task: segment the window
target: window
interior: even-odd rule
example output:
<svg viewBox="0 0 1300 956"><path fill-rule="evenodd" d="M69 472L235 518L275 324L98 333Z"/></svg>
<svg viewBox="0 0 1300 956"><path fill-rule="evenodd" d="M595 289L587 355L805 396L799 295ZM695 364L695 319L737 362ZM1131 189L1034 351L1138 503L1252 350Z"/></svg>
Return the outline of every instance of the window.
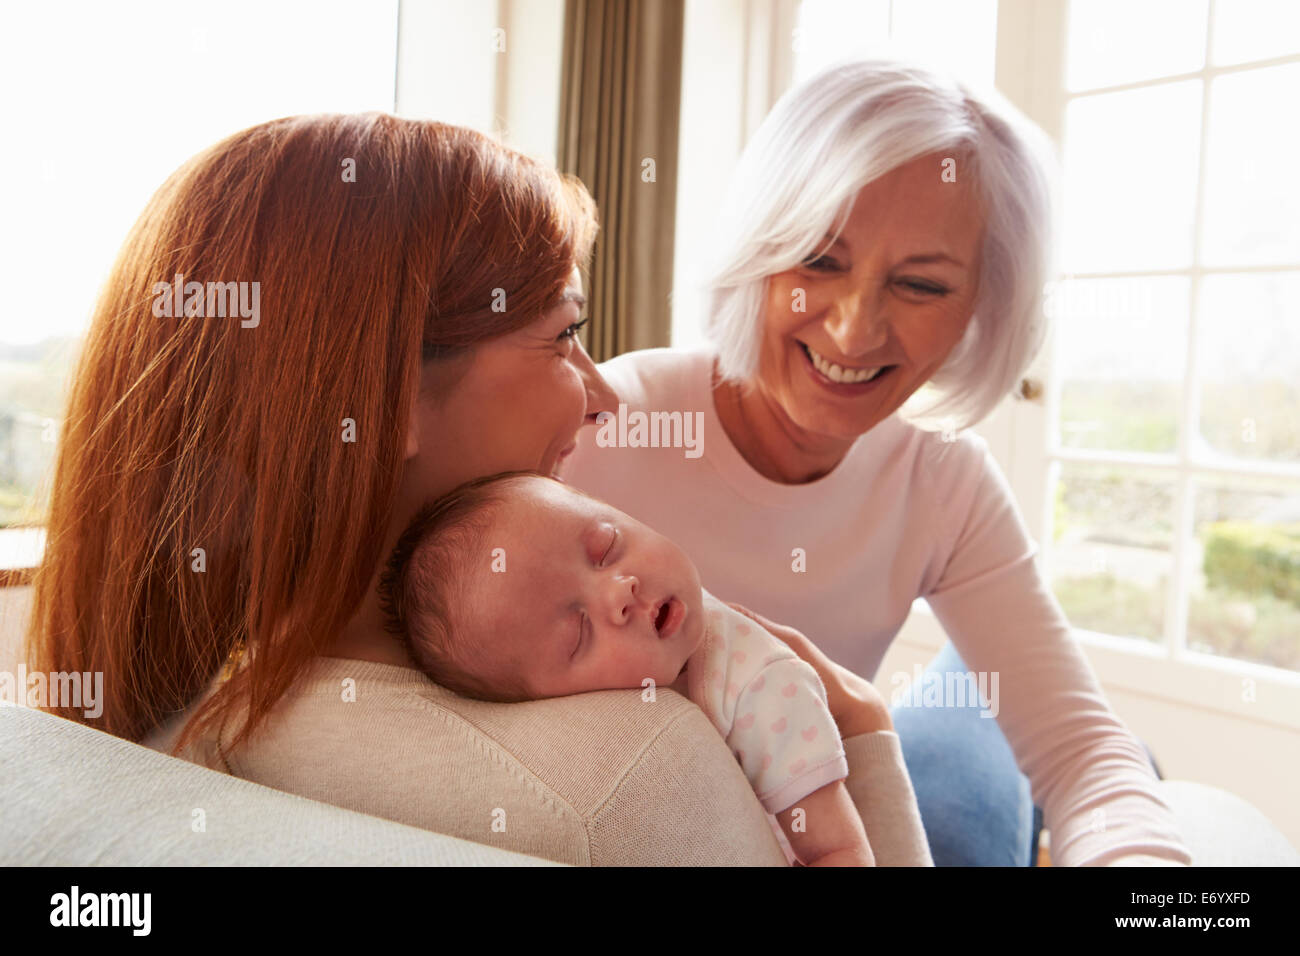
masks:
<svg viewBox="0 0 1300 956"><path fill-rule="evenodd" d="M325 111L393 110L396 55L397 1L367 5L363 17L352 3L318 0L270 4L252 0L229 0L217 10L163 1L124 5L91 3L32 4L7 10L0 60L0 82L8 92L6 125L20 137L0 154L0 174L9 185L0 251L0 278L6 291L6 310L0 317L0 529L43 521L66 378L102 283L125 236L150 195L181 162L230 133L278 116ZM32 565L39 550L40 533L0 533L0 568Z"/></svg>
<svg viewBox="0 0 1300 956"><path fill-rule="evenodd" d="M799 82L840 58L876 54L912 57L938 66L977 87L992 86L994 78L997 0L805 0L800 4L794 47L794 82Z"/></svg>
<svg viewBox="0 0 1300 956"><path fill-rule="evenodd" d="M1300 153L1300 129L1293 108L1300 99L1300 9L1293 4L1204 0L1092 0L1069 3L1061 100L1063 169L1062 281L1048 297L1055 325L1049 423L1050 540L1044 547L1056 595L1075 627L1162 645L1172 653L1201 652L1300 671L1300 235L1300 181L1292 162Z"/></svg>

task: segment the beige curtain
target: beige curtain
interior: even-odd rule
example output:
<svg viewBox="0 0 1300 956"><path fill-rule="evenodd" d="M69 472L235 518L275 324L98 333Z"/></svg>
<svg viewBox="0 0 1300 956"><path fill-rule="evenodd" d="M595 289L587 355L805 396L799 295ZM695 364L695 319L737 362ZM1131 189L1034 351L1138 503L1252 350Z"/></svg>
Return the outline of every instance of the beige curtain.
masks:
<svg viewBox="0 0 1300 956"><path fill-rule="evenodd" d="M588 350L598 363L629 350L669 345L671 326L669 296L672 286L684 0L566 0L557 160L560 170L580 176L598 202L601 226L589 275L583 277L589 300Z"/></svg>

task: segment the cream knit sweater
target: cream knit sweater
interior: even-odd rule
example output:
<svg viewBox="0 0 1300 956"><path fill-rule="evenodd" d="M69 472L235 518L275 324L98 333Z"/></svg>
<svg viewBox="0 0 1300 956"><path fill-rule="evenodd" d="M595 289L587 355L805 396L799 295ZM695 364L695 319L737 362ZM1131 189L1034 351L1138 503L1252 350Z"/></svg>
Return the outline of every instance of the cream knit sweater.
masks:
<svg viewBox="0 0 1300 956"><path fill-rule="evenodd" d="M318 657L248 745L233 754L218 740L206 740L180 756L251 781L334 805L477 842L575 865L785 865L785 859L756 795L720 735L697 706L672 690L660 689L654 702L643 702L640 690L607 691L515 704L497 704L463 698L435 684L415 669L341 658ZM846 782L880 865L933 865L896 734L881 731L844 740L850 775ZM151 734L145 745L168 752L188 710Z"/></svg>

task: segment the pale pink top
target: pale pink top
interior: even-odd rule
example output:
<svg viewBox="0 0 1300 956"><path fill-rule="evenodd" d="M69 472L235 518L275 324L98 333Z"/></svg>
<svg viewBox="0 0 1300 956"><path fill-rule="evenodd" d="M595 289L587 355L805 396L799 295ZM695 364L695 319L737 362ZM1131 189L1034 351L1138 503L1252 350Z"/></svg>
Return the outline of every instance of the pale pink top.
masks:
<svg viewBox="0 0 1300 956"><path fill-rule="evenodd" d="M871 679L918 596L926 599L970 671L999 674L997 719L1045 815L1055 865L1101 864L1134 854L1191 863L1170 809L1155 793L1155 779L1139 742L1111 709L1036 561L1037 545L1030 538L1005 480L982 438L966 430L947 443L892 416L861 436L831 473L813 482L791 486L768 480L745 462L722 428L711 395L712 352L654 349L625 354L598 367L630 410L703 413L703 455L689 458L684 447L598 447L598 429L584 428L561 476L673 538L699 567L702 585L714 594L799 629L836 661Z"/></svg>

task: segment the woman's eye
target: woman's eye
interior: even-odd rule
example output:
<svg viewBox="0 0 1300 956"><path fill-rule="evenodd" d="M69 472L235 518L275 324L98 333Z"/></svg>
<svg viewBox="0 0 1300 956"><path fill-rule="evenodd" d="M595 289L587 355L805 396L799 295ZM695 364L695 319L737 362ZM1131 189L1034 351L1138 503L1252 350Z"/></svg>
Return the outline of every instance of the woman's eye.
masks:
<svg viewBox="0 0 1300 956"><path fill-rule="evenodd" d="M931 295L940 296L948 294L949 290L947 287L934 283L908 279L910 280L901 280L900 284L909 290L924 295Z"/></svg>
<svg viewBox="0 0 1300 956"><path fill-rule="evenodd" d="M590 318L585 318L578 322L570 324L559 336L557 340L571 339L576 337L580 331L588 322Z"/></svg>
<svg viewBox="0 0 1300 956"><path fill-rule="evenodd" d="M806 268L816 271L836 271L839 267L838 263L826 256L815 256L805 260L802 264Z"/></svg>

